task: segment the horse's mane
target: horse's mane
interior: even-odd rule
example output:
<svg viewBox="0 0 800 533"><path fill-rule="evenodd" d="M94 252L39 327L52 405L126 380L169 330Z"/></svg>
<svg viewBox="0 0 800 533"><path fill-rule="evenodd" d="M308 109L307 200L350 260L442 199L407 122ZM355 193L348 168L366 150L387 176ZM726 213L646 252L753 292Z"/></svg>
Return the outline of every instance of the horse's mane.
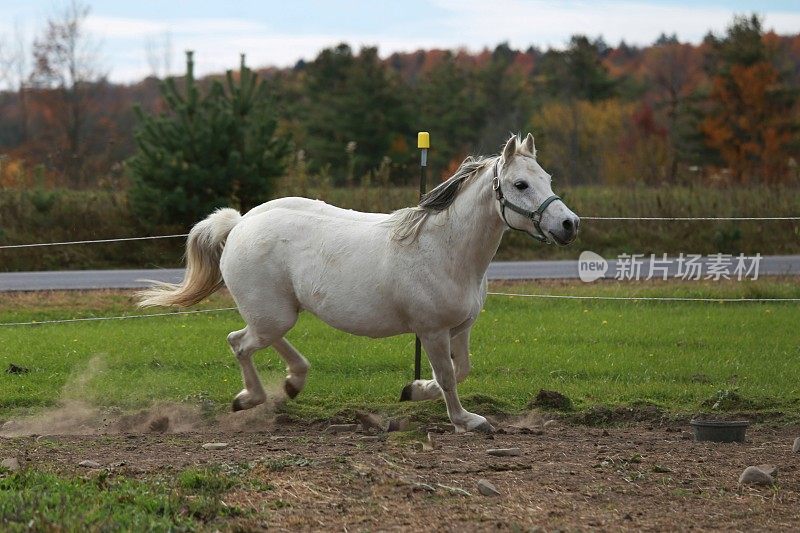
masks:
<svg viewBox="0 0 800 533"><path fill-rule="evenodd" d="M424 195L421 199L418 206L400 209L392 213L386 222L392 227L392 239L400 241L415 240L428 217L448 210L455 200L464 183L473 179L486 167L495 161L496 157L488 158L481 156L468 156L452 176Z"/></svg>

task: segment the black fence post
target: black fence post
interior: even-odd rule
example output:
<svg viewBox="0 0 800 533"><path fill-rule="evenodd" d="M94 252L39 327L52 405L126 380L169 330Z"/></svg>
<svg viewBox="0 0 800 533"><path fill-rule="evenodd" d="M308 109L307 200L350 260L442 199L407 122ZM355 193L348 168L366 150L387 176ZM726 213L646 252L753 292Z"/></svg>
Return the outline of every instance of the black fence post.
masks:
<svg viewBox="0 0 800 533"><path fill-rule="evenodd" d="M420 150L420 172L419 195L421 200L426 191L426 180L427 154L430 147L430 138L428 132L418 132L418 147ZM415 350L414 373L414 380L421 380L421 342L418 336L415 336Z"/></svg>

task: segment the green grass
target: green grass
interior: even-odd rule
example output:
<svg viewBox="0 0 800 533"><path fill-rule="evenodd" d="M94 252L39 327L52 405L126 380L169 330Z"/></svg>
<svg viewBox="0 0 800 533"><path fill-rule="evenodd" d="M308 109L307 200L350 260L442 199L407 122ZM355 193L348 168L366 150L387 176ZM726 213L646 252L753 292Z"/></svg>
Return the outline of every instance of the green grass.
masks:
<svg viewBox="0 0 800 533"><path fill-rule="evenodd" d="M237 479L212 467L201 469L194 468L183 471L175 479L165 476L143 481L102 472L91 476L64 476L33 469L27 469L14 474L0 475L0 528L4 531L181 531L194 530L203 525L209 528L215 521L246 514L241 509L223 504L219 498L237 484Z"/></svg>
<svg viewBox="0 0 800 533"><path fill-rule="evenodd" d="M800 306L796 303L671 303L551 300L491 296L472 334L473 373L459 389L467 407L483 412L523 410L541 388L558 390L571 398L579 410L595 404L618 405L653 403L676 413L701 410L703 402L727 390L737 393L753 411L779 411L792 416L800 413L800 338L797 334ZM51 406L64 399L81 399L103 407L139 408L157 401L211 401L222 410L242 387L238 367L225 342L227 333L243 325L235 311L216 314L0 329L0 369L12 363L31 369L25 374L0 373L0 416L16 415ZM312 367L304 393L283 408L301 417L324 417L362 407L388 412L404 412L444 417L443 403L397 404L398 393L413 373L413 337L408 335L378 340L355 337L336 331L305 313L288 337L311 361ZM535 284L491 287L494 291L578 294L738 297L800 297L797 281L761 280L755 282L660 284ZM39 301L35 295L0 298L0 321L38 320L69 316L99 316L133 312L127 296L103 293L73 293ZM266 349L257 356L257 365L265 382L278 384L285 373L276 353ZM205 306L228 306L226 298L217 296Z"/></svg>

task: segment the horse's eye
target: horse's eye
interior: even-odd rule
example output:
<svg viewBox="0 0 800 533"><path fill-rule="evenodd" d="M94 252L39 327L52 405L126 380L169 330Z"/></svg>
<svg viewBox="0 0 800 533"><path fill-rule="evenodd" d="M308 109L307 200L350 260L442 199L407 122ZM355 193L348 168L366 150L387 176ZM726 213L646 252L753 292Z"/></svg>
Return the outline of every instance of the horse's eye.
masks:
<svg viewBox="0 0 800 533"><path fill-rule="evenodd" d="M519 190L524 190L528 188L529 186L527 182L521 180L514 182L514 186Z"/></svg>

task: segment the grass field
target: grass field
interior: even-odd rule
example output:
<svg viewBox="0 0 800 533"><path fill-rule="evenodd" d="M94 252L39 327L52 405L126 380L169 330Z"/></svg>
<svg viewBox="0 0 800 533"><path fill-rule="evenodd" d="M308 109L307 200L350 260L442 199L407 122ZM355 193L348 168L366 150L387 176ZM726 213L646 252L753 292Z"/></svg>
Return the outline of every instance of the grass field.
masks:
<svg viewBox="0 0 800 533"><path fill-rule="evenodd" d="M325 424L283 424L268 430L226 425L235 414L184 433L142 431L39 438L34 436L0 437L0 458L19 457L23 468L14 474L0 467L0 529L7 531L176 531L329 529L333 530L422 529L440 525L465 530L492 528L523 530L536 526L549 529L671 530L684 518L700 529L791 529L796 520L798 458L789 450L800 416L800 306L796 303L680 303L542 299L491 295L473 333L473 373L460 389L467 407L484 414L523 413L540 388L558 390L573 399L573 420L609 422L588 416L623 406L660 406L668 418L597 429L560 423L532 435L506 423L502 433L455 435L443 428L436 451L418 452L419 429L375 436L325 433ZM58 420L75 403L118 418L122 411L179 403L213 413L225 411L241 386L238 368L225 343L226 333L242 326L237 314L222 313L0 328L0 367L25 366L27 373L0 373L0 422L36 414L58 425L34 433L67 431L72 419ZM447 420L442 401L398 404L399 391L412 375L413 337L367 340L339 333L306 314L289 336L313 363L308 383L302 395L277 409L304 421L331 418L350 422L354 408L364 408L385 416L404 414L421 423ZM537 294L798 298L800 286L795 279L763 279L744 283L583 284L562 282L491 285L491 291ZM136 314L131 293L98 291L0 294L0 322ZM707 446L682 440L679 418L695 412L736 411L771 420L751 428L747 444ZM780 485L759 491L735 486L743 465L763 462L781 465ZM284 372L276 354L265 350L256 358L264 381L278 385ZM479 476L488 478L504 493L498 499L483 498L473 489ZM522 457L487 460L486 447L521 447ZM200 445L213 439L231 443L221 452L205 451ZM199 306L207 309L231 305L222 293ZM83 468L79 460L97 459L100 468Z"/></svg>
<svg viewBox="0 0 800 533"><path fill-rule="evenodd" d="M722 396L718 409L776 412L793 419L800 411L800 338L797 334L800 308L797 303L677 303L538 299L491 295L472 335L473 373L459 389L468 408L489 412L521 412L541 388L558 390L571 398L579 411L593 405L654 404L678 414L706 409ZM162 401L212 404L215 409L224 410L241 387L238 365L226 347L226 334L242 325L236 312L114 321L0 328L0 366L5 370L11 363L30 369L24 374L0 373L0 418L36 411L75 398L102 407L138 408ZM380 340L354 337L334 330L305 314L288 336L313 364L305 392L282 408L299 417L321 418L362 406L385 413L410 412L422 416L445 417L443 403L397 404L400 390L413 373L413 337L409 335ZM493 285L491 291L521 293L736 297L800 297L800 285L793 279L766 279L743 283L625 284L610 283L586 285L567 283ZM0 295L0 322L136 313L129 293L113 292ZM257 355L257 365L265 382L278 385L284 373L282 364L271 349ZM218 295L203 305L208 308L231 305L226 296Z"/></svg>

